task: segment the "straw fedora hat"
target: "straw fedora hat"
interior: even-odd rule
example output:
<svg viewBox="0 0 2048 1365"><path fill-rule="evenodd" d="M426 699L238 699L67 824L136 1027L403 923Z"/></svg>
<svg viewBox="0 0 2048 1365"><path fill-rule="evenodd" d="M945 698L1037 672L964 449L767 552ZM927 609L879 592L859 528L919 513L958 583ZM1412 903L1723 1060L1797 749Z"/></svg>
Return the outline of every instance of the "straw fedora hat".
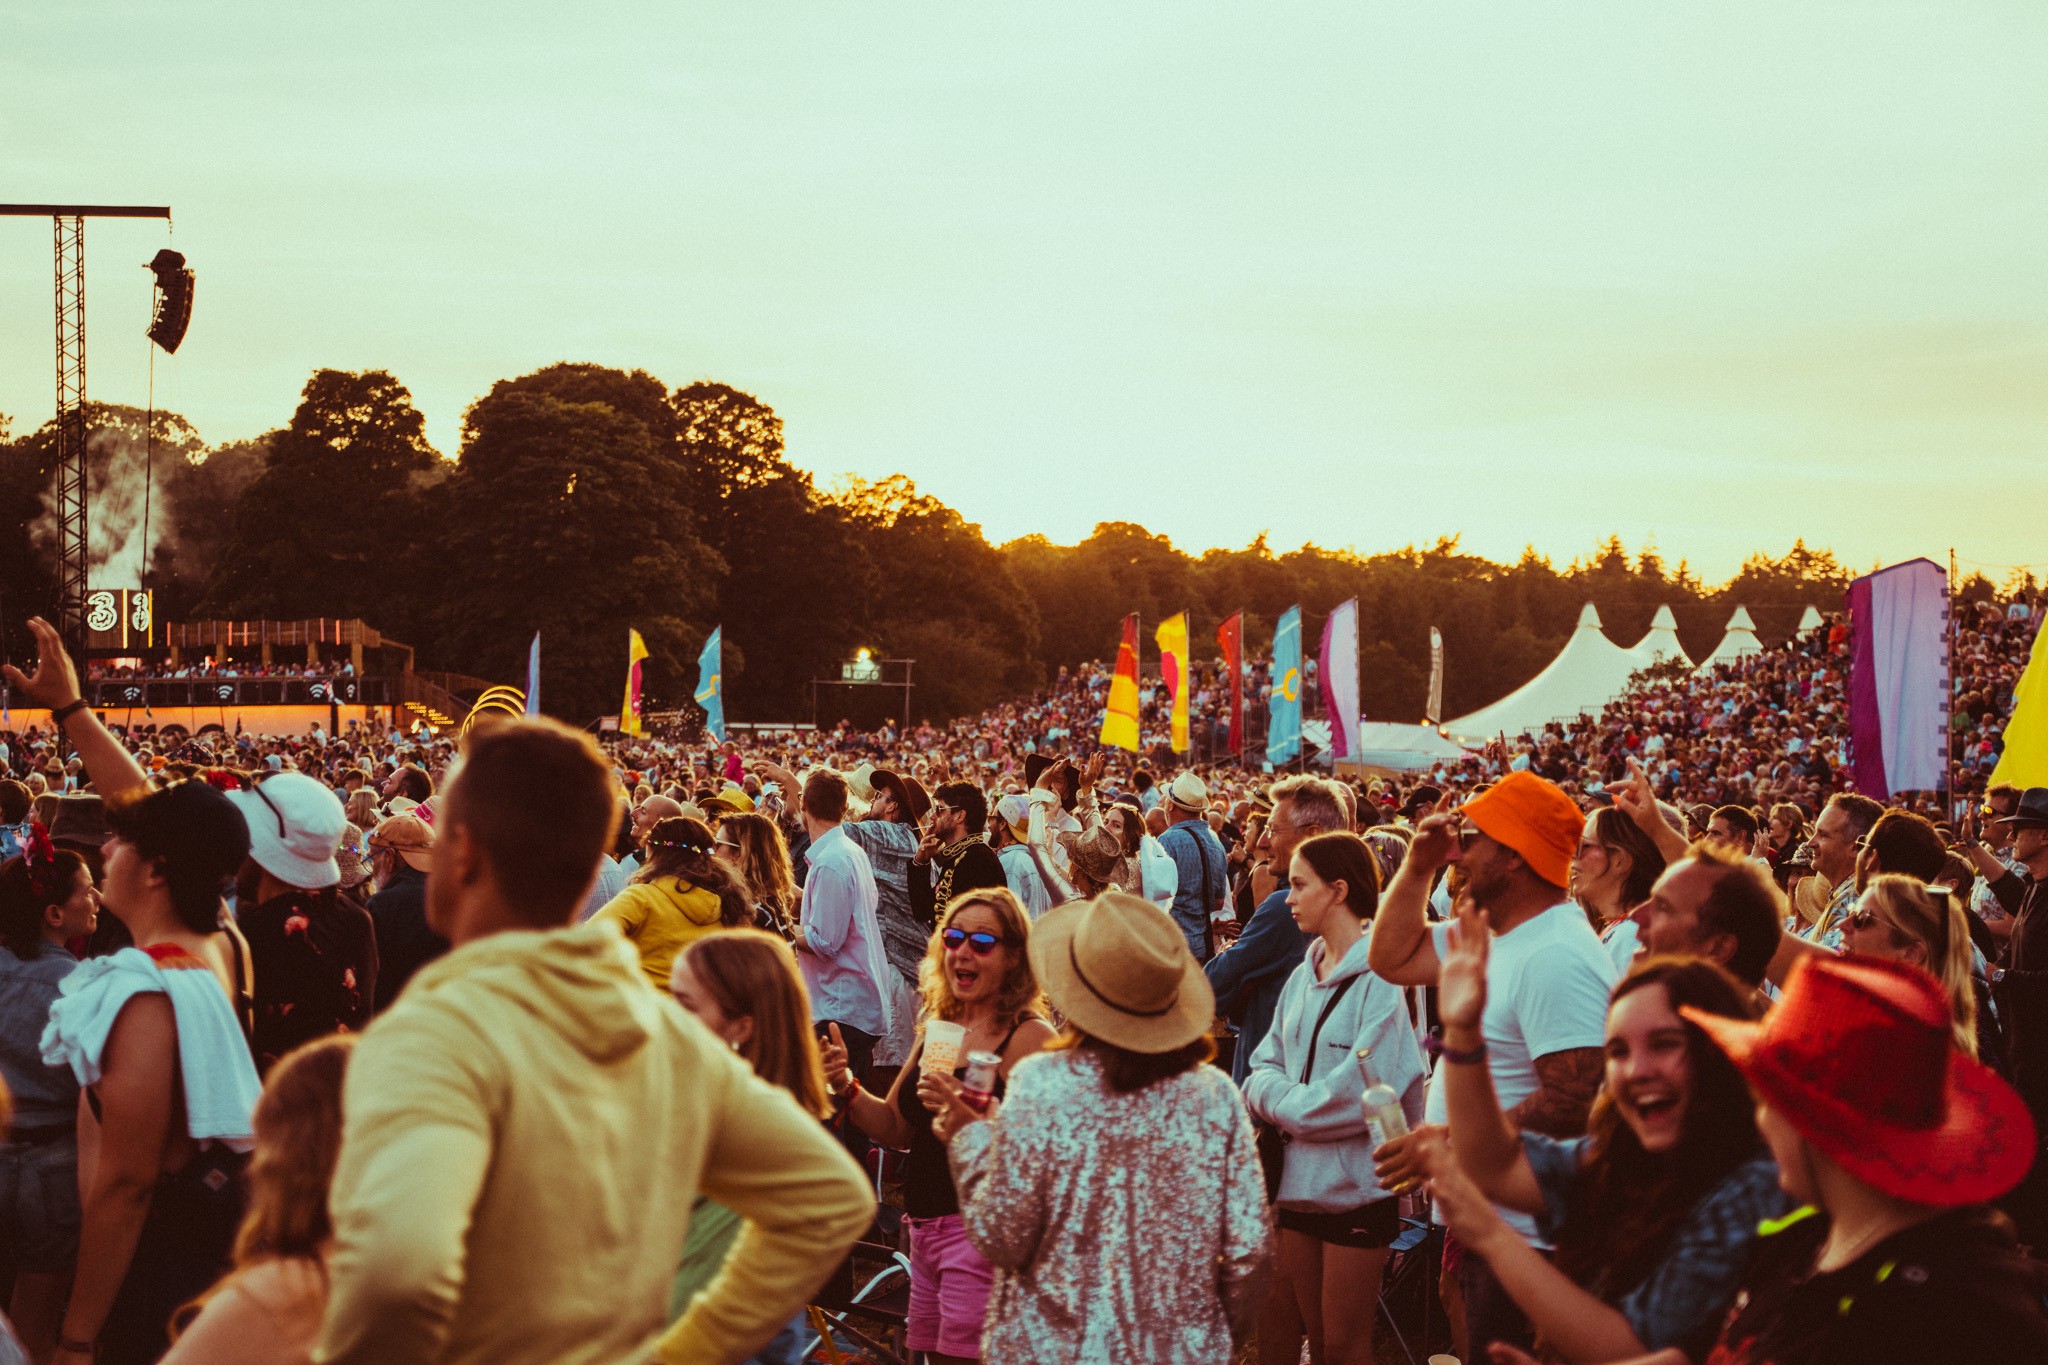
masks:
<svg viewBox="0 0 2048 1365"><path fill-rule="evenodd" d="M1183 933L1166 913L1140 897L1107 891L1091 900L1070 903L1047 912L1032 926L1027 953L1041 987L1060 1013L1079 1029L1107 1043L1141 1054L1168 1053L1193 1042L1208 1030L1215 1017L1214 994Z"/></svg>

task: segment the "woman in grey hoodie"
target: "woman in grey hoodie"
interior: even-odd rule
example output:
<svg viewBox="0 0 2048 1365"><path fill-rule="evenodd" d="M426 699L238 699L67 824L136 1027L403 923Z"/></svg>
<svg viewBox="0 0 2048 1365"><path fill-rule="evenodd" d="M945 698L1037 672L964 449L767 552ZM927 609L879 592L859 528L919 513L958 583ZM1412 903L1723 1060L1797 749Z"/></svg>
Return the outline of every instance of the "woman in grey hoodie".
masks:
<svg viewBox="0 0 2048 1365"><path fill-rule="evenodd" d="M1252 1117L1277 1126L1286 1140L1285 1163L1276 1200L1279 1230L1278 1269L1260 1325L1260 1359L1296 1360L1305 1329L1315 1364L1372 1362L1375 1305L1389 1247L1399 1232L1398 1198L1375 1181L1372 1153L1376 1143L1363 1110L1364 1076L1357 1052L1368 1048L1376 1078L1392 1087L1411 1123L1420 1117L1426 1068L1402 991L1367 969L1367 927L1377 905L1378 880L1374 858L1364 841L1349 832L1312 837L1297 848L1290 864L1288 904L1300 929L1316 937L1283 989L1273 1025L1255 1054L1242 1093Z"/></svg>

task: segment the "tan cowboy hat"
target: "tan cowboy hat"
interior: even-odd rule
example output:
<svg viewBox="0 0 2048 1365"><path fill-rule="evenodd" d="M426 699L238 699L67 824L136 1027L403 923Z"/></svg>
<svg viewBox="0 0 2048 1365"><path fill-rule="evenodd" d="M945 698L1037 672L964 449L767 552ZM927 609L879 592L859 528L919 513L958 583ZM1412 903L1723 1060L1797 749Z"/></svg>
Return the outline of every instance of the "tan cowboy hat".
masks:
<svg viewBox="0 0 2048 1365"><path fill-rule="evenodd" d="M864 802L871 801L873 793L872 779L877 769L873 763L864 762L850 772L843 775L854 797Z"/></svg>
<svg viewBox="0 0 2048 1365"><path fill-rule="evenodd" d="M1041 987L1063 1017L1087 1034L1134 1053L1155 1054L1173 1051L1204 1035L1215 1018L1215 998L1206 976L1188 948L1184 933L1166 913L1142 898L1119 892L1108 892L1049 910L1032 925L1027 954Z"/></svg>
<svg viewBox="0 0 2048 1365"><path fill-rule="evenodd" d="M1794 888L1792 903L1802 924L1812 924L1819 920L1829 904L1833 889L1825 876L1816 873L1798 881Z"/></svg>
<svg viewBox="0 0 2048 1365"><path fill-rule="evenodd" d="M1096 825L1085 831L1060 833L1058 840L1068 851L1075 866L1097 884L1109 882L1118 869L1123 855L1121 842L1106 826Z"/></svg>
<svg viewBox="0 0 2048 1365"><path fill-rule="evenodd" d="M414 815L403 813L386 817L368 835L365 842L369 849L386 849L397 852L410 867L421 872L431 871L434 834L431 826Z"/></svg>

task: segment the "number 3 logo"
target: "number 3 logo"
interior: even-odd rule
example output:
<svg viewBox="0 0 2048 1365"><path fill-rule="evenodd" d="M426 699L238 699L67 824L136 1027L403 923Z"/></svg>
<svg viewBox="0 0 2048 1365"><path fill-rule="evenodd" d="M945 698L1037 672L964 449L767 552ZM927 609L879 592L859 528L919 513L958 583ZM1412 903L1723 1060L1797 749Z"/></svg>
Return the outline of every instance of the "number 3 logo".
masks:
<svg viewBox="0 0 2048 1365"><path fill-rule="evenodd" d="M86 624L88 629L100 632L110 631L118 627L119 618L114 592L102 590L88 594Z"/></svg>

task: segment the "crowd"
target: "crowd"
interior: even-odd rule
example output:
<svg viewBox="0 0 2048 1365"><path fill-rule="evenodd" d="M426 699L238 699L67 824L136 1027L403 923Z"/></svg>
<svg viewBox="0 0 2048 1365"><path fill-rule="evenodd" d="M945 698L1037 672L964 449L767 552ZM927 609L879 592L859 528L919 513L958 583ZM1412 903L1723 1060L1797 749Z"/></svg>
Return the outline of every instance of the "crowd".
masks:
<svg viewBox="0 0 2048 1365"><path fill-rule="evenodd" d="M92 681L143 679L231 678L257 678L312 679L355 676L353 661L345 660L333 663L257 663L207 657L195 661L179 663L91 663L86 676Z"/></svg>
<svg viewBox="0 0 2048 1365"><path fill-rule="evenodd" d="M2032 916L2048 866L2048 792L1984 784L2034 621L2002 614L1958 622L1957 810L1881 804L1845 789L1844 640L1832 627L1694 681L1655 680L1597 718L1409 780L1348 781L1094 748L1107 674L1084 665L1035 697L944 728L837 730L718 745L585 736L540 720L483 721L461 743L369 725L340 736L112 735L77 698L76 674L46 625L34 674L9 673L18 704L48 708L76 756L50 776L51 736L10 739L0 798L0 1064L13 1112L0 1166L0 1274L10 1278L0 1361L795 1361L855 1329L847 1259L902 1252L909 1275L901 1347L935 1362L1121 1360L1372 1362L1390 1267L1424 1267L1459 1359L1760 1363L2046 1357L2048 937ZM1226 700L1212 670L1194 692L1212 728Z"/></svg>

